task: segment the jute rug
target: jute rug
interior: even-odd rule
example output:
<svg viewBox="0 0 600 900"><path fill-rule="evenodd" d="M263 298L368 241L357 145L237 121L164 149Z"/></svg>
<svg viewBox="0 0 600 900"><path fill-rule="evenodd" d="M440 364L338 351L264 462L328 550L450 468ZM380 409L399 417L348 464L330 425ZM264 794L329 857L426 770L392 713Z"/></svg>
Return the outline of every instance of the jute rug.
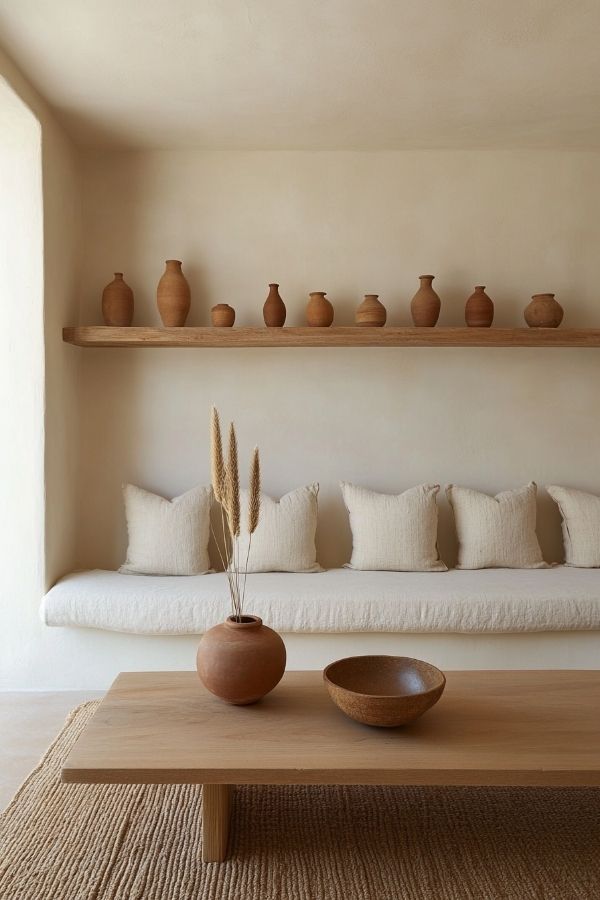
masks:
<svg viewBox="0 0 600 900"><path fill-rule="evenodd" d="M201 789L191 786L93 786L60 784L60 763L98 704L94 702L79 707L0 819L0 899L5 900L173 900L353 900L593 900L600 897L600 790L354 787L244 787L237 790L232 826L231 859L221 864L200 863Z"/></svg>

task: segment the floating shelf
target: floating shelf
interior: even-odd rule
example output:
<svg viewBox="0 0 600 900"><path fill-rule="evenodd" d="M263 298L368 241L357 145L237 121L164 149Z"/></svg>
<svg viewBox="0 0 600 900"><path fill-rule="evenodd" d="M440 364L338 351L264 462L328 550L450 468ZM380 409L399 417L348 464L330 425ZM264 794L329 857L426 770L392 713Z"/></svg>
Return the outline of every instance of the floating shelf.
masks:
<svg viewBox="0 0 600 900"><path fill-rule="evenodd" d="M141 327L76 326L63 328L63 341L82 347L120 347L135 348L150 347L193 348L296 347L600 347L600 329L577 329L557 328L531 329L527 328L409 327L368 327L350 326L324 328L300 327L269 328L263 327L235 327L231 328L199 327L165 328Z"/></svg>

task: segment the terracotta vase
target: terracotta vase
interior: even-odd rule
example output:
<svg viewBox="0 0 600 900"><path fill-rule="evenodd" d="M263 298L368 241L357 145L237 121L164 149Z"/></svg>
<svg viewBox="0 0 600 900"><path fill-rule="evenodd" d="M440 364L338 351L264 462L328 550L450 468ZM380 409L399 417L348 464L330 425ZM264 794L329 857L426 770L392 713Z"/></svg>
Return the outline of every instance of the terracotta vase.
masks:
<svg viewBox="0 0 600 900"><path fill-rule="evenodd" d="M212 325L216 327L230 327L234 325L236 312L229 304L218 304L211 309L211 317Z"/></svg>
<svg viewBox="0 0 600 900"><path fill-rule="evenodd" d="M524 311L524 317L528 326L533 328L538 327L544 327L551 328L558 327L563 319L564 311L560 304L555 299L555 295L551 293L533 295L531 301Z"/></svg>
<svg viewBox="0 0 600 900"><path fill-rule="evenodd" d="M286 317L286 307L278 291L279 285L272 282L269 286L269 293L263 307L263 315L266 327L283 327Z"/></svg>
<svg viewBox="0 0 600 900"><path fill-rule="evenodd" d="M272 690L280 681L285 671L286 653L284 642L276 632L264 625L258 616L245 615L237 622L232 615L223 623L212 628L202 637L197 654L197 669L199 677L207 689L221 699L235 705L248 705L256 702Z"/></svg>
<svg viewBox="0 0 600 900"><path fill-rule="evenodd" d="M310 299L306 311L306 320L308 325L314 327L330 327L334 318L334 309L332 304L325 296L326 292L311 292L309 295Z"/></svg>
<svg viewBox="0 0 600 900"><path fill-rule="evenodd" d="M414 296L411 302L411 313L415 327L431 327L435 326L439 317L441 308L441 302L439 297L432 287L432 282L435 276L431 275L421 275L419 278L421 283L417 292Z"/></svg>
<svg viewBox="0 0 600 900"><path fill-rule="evenodd" d="M104 321L107 326L124 327L132 324L134 310L134 297L132 289L127 285L123 278L123 273L114 273L114 279L104 289L102 295L102 312Z"/></svg>
<svg viewBox="0 0 600 900"><path fill-rule="evenodd" d="M190 308L191 300L190 287L181 269L182 263L178 260L166 260L166 270L158 282L157 293L157 304L164 327L184 327Z"/></svg>
<svg viewBox="0 0 600 900"><path fill-rule="evenodd" d="M366 294L363 301L358 307L355 316L356 324L362 326L369 326L380 327L385 325L387 315L385 307L379 300L377 294Z"/></svg>
<svg viewBox="0 0 600 900"><path fill-rule="evenodd" d="M494 315L494 305L491 299L485 292L485 286L475 286L474 291L467 300L465 308L465 321L468 327L491 327Z"/></svg>

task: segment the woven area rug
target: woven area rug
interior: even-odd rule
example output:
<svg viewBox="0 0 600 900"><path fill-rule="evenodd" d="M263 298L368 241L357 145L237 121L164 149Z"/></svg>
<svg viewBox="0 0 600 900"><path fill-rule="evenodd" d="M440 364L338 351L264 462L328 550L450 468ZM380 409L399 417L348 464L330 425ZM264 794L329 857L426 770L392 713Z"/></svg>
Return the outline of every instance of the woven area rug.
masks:
<svg viewBox="0 0 600 900"><path fill-rule="evenodd" d="M229 860L221 864L200 863L201 788L190 786L107 786L61 785L59 777L61 763L98 704L92 701L77 709L0 819L0 899L5 900L209 900L352 900L589 900L600 897L600 790L364 787L241 787L236 792Z"/></svg>

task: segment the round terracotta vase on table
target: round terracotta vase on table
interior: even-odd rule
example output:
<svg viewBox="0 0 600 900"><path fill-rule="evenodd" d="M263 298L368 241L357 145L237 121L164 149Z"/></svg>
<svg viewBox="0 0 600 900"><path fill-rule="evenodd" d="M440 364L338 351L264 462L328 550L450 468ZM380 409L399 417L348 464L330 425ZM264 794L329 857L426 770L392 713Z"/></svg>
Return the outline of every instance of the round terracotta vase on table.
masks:
<svg viewBox="0 0 600 900"><path fill-rule="evenodd" d="M235 310L230 305L222 303L214 306L211 310L211 319L213 327L233 327L235 320Z"/></svg>
<svg viewBox="0 0 600 900"><path fill-rule="evenodd" d="M432 283L435 276L431 275L419 275L420 286L417 292L414 296L411 302L411 313L414 325L418 327L431 327L435 326L439 317L441 308L441 302L439 297L433 288Z"/></svg>
<svg viewBox="0 0 600 900"><path fill-rule="evenodd" d="M190 308L191 302L191 294L189 285L182 271L182 262L178 260L167 260L165 271L158 283L157 290L157 303L162 322L165 327L184 327Z"/></svg>
<svg viewBox="0 0 600 900"><path fill-rule="evenodd" d="M385 307L379 300L377 294L366 294L362 303L358 306L355 316L356 324L360 326L369 327L381 327L385 325L387 315Z"/></svg>
<svg viewBox="0 0 600 900"><path fill-rule="evenodd" d="M201 640L197 654L197 669L199 677L208 690L221 699L234 705L247 705L257 702L277 685L284 674L286 662L286 651L284 642L276 632L264 625L258 616L243 615L238 622L232 615L223 623L208 630Z"/></svg>
<svg viewBox="0 0 600 900"><path fill-rule="evenodd" d="M315 327L328 327L332 325L334 317L334 309L332 304L326 297L326 292L311 292L309 295L310 299L306 311L306 318L308 326Z"/></svg>
<svg viewBox="0 0 600 900"><path fill-rule="evenodd" d="M475 287L473 292L466 301L465 312L465 321L468 327L491 327L494 315L494 305L492 300L485 292L485 286L480 285Z"/></svg>
<svg viewBox="0 0 600 900"><path fill-rule="evenodd" d="M124 282L123 273L118 272L114 274L114 279L104 289L102 295L102 312L104 321L107 326L122 327L128 327L132 323L134 311L134 297L132 289Z"/></svg>
<svg viewBox="0 0 600 900"><path fill-rule="evenodd" d="M555 298L554 293L545 293L533 295L531 301L524 311L524 317L528 326L533 328L538 327L554 328L559 326L563 319L564 311L562 307Z"/></svg>

